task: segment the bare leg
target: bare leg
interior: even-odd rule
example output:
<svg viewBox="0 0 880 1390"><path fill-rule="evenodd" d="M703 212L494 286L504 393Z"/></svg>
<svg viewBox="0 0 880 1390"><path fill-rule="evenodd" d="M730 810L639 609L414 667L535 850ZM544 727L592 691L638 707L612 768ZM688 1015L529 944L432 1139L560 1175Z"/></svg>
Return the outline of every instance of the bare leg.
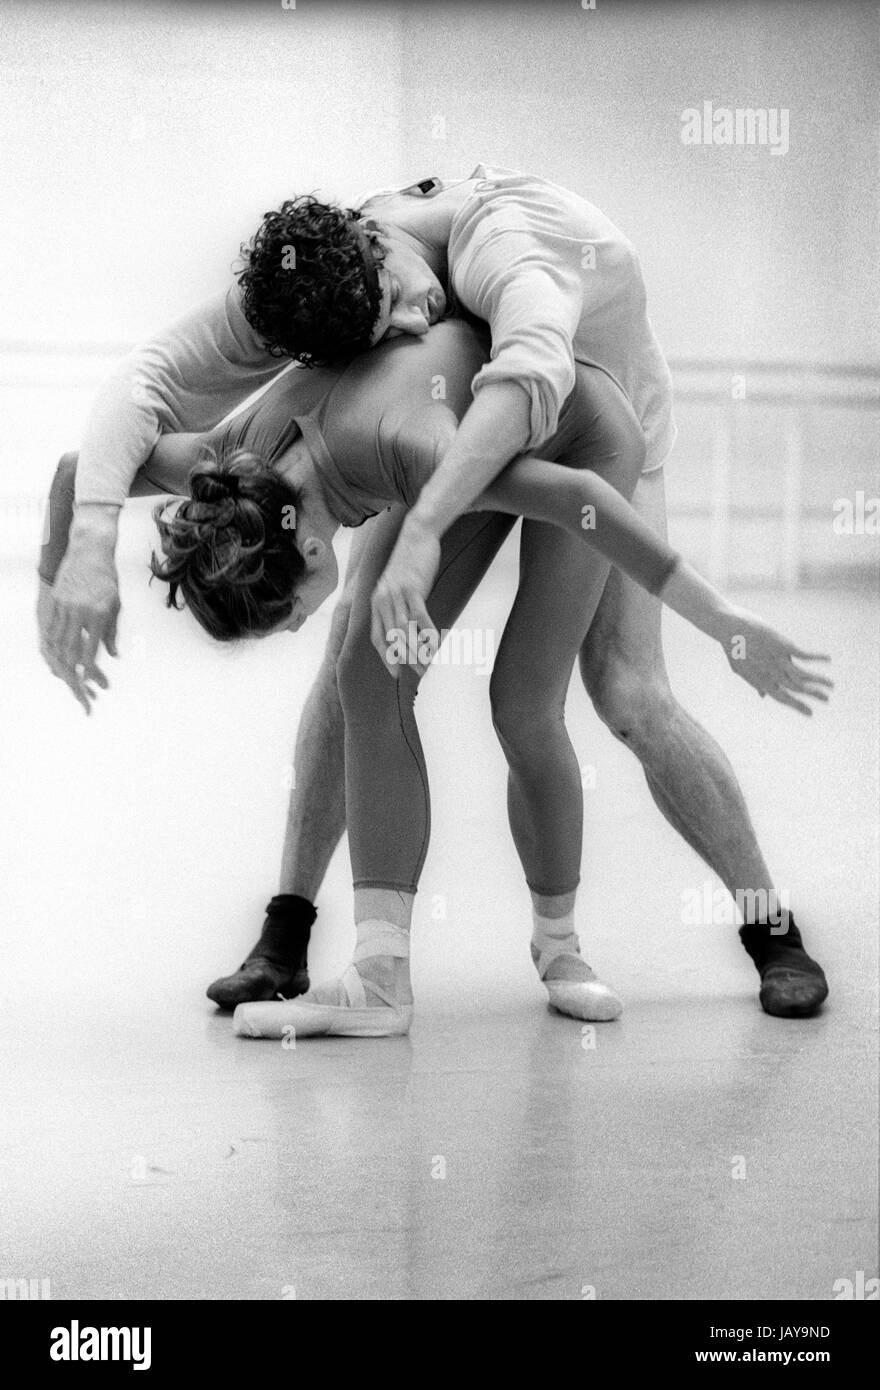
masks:
<svg viewBox="0 0 880 1390"><path fill-rule="evenodd" d="M802 1016L815 1012L828 993L821 968L804 951L798 929L789 915L786 934L777 936L766 925L770 905L776 903L775 884L757 842L746 804L732 767L717 743L677 702L670 687L661 643L661 603L613 569L580 654L581 675L602 720L641 760L651 794L666 819L713 870L739 902L753 905L739 934L762 977L761 1002L766 1012L781 1016ZM664 481L660 471L641 477L631 501L641 516L663 535L667 534Z"/></svg>
<svg viewBox="0 0 880 1390"><path fill-rule="evenodd" d="M592 625L580 653L581 673L600 717L641 761L653 798L668 821L718 875L730 891L761 889L768 893L774 883L756 840L745 801L730 763L714 739L679 705L670 688L661 640L661 603L617 570L612 570ZM662 470L640 478L632 499L633 506L661 535L666 535L665 493Z"/></svg>

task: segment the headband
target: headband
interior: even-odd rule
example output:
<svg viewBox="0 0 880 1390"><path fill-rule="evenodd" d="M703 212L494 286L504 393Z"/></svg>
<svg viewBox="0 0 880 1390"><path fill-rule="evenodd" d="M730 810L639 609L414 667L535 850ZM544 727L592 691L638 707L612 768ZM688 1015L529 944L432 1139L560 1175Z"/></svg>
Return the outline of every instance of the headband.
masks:
<svg viewBox="0 0 880 1390"><path fill-rule="evenodd" d="M356 220L350 220L349 225L353 238L361 254L368 300L373 314L374 324L379 312L381 294L376 263L371 242Z"/></svg>

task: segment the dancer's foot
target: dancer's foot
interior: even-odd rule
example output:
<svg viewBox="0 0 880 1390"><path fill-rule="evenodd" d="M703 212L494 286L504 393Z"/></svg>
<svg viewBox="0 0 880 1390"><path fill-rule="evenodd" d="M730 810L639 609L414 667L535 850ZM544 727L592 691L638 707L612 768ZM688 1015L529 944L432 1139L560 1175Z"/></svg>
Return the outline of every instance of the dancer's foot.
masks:
<svg viewBox="0 0 880 1390"><path fill-rule="evenodd" d="M409 933L403 929L385 922L364 922L358 925L358 943L352 963L340 979L316 986L303 997L277 1003L244 1003L235 1010L234 1031L241 1036L280 1038L293 1033L296 1037L323 1036L373 1037L398 1036L408 1033L412 1021L413 1003L409 971Z"/></svg>
<svg viewBox="0 0 880 1390"><path fill-rule="evenodd" d="M313 905L298 895L275 895L266 907L267 915L260 938L236 973L216 980L206 989L207 996L221 1008L234 1009L239 1003L275 999L279 997L292 998L309 990L307 951L311 926L317 914Z"/></svg>
<svg viewBox="0 0 880 1390"><path fill-rule="evenodd" d="M280 966L264 957L250 956L233 975L215 980L206 990L207 997L217 1004L221 1009L230 1010L243 1002L293 998L306 992L310 983L306 967L292 971L286 966Z"/></svg>
<svg viewBox="0 0 880 1390"><path fill-rule="evenodd" d="M545 926L534 931L531 947L532 959L547 990L551 1007L563 1014L585 1021L611 1021L619 1017L623 1008L622 1001L613 989L599 980L581 956L577 935L567 930L559 934L552 932Z"/></svg>
<svg viewBox="0 0 880 1390"><path fill-rule="evenodd" d="M758 969L761 978L760 1003L765 1012L776 1017L798 1018L811 1016L817 1012L828 995L827 980L821 966L806 953L798 927L789 915L787 933L774 935L766 923L747 925L738 930L744 947Z"/></svg>

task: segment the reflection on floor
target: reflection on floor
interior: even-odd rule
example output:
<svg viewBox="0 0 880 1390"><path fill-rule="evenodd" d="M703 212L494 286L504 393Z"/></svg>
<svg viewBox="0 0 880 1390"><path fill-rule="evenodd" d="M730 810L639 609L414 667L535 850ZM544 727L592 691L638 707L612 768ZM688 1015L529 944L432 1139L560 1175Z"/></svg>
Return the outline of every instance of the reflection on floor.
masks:
<svg viewBox="0 0 880 1390"><path fill-rule="evenodd" d="M239 1039L203 996L204 985L242 959L274 888L295 723L324 642L327 614L300 633L231 653L214 649L132 571L125 574L122 660L110 666L114 685L89 723L39 663L31 636L30 578L23 569L6 584L1 609L9 661L2 709L8 815L2 833L4 876L0 1278L50 1278L54 1298L625 1299L831 1298L835 1279L876 1274L874 1194L877 1150L875 1103L877 636L869 600L851 595L741 596L794 637L832 649L838 688L833 705L810 721L756 699L704 639L673 618L667 624L670 670L681 698L721 739L740 774L762 843L832 984L832 1002L819 1020L782 1023L760 1013L753 971L730 924L684 920L683 903L717 885L657 814L636 764L597 722L581 689L572 687L568 716L584 771L588 828L579 923L589 958L626 999L623 1020L591 1030L548 1012L528 957L528 906L504 819L504 765L489 723L486 673L450 664L433 671L419 702L434 795L434 838L419 897L414 949L417 1020L409 1040L282 1044ZM312 962L313 979L341 969L351 948L350 893L343 845L322 894ZM504 559L460 625L499 633L511 589Z"/></svg>

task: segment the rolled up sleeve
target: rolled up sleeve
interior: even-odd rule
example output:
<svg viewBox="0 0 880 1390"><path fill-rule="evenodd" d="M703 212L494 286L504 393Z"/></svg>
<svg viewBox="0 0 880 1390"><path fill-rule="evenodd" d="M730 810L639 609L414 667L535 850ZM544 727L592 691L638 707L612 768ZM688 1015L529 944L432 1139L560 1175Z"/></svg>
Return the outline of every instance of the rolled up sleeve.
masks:
<svg viewBox="0 0 880 1390"><path fill-rule="evenodd" d="M543 259L533 242L524 248L517 245L521 238L502 234L482 247L465 273L465 303L490 325L492 343L490 359L472 381L474 395L490 382L515 381L528 393L530 405L528 449L535 450L557 431L559 411L575 385L574 342L583 309L583 288L579 278L568 267Z"/></svg>

